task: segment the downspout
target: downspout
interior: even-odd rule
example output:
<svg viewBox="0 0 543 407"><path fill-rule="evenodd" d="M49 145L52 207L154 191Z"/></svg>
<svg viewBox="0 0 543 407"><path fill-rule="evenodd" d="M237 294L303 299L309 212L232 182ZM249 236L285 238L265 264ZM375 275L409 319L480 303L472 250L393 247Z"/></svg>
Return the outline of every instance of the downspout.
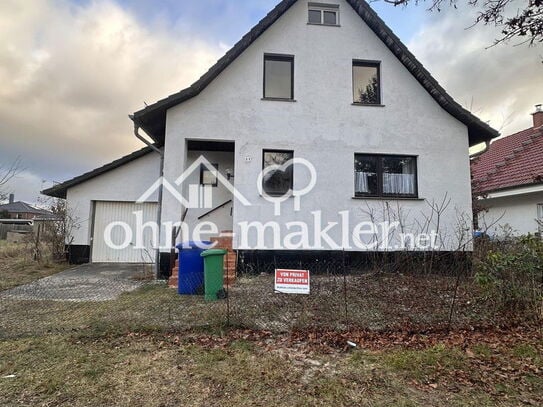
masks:
<svg viewBox="0 0 543 407"><path fill-rule="evenodd" d="M159 227L158 246L156 250L155 261L155 273L157 280L160 276L160 246L161 236L162 214L163 188L163 183L161 182L159 186L158 193L157 221ZM139 132L140 127L135 121L133 115L129 115L130 119L134 122L134 135L141 141L145 144L155 152L160 155L160 179L163 179L164 175L164 152L157 147L142 136Z"/></svg>

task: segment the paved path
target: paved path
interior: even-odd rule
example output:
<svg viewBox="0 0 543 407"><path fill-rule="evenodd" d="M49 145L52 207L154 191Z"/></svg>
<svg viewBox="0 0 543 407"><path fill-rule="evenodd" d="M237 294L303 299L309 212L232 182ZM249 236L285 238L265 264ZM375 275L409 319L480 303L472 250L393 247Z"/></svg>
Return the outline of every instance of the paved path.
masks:
<svg viewBox="0 0 543 407"><path fill-rule="evenodd" d="M142 281L137 279L143 275L145 268L149 271L149 266L130 264L85 264L71 269L0 293L0 299L33 300L68 301L75 302L115 300L121 293L133 291L142 285Z"/></svg>

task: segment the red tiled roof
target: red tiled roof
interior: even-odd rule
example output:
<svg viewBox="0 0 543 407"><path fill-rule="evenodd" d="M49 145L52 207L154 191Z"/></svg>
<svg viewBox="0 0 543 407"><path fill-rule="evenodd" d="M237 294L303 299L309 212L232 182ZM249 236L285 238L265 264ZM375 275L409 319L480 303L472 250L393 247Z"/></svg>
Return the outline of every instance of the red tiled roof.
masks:
<svg viewBox="0 0 543 407"><path fill-rule="evenodd" d="M539 183L543 183L543 127L530 128L497 140L492 143L487 151L471 161L471 166L473 189L479 193L484 193L514 187Z"/></svg>

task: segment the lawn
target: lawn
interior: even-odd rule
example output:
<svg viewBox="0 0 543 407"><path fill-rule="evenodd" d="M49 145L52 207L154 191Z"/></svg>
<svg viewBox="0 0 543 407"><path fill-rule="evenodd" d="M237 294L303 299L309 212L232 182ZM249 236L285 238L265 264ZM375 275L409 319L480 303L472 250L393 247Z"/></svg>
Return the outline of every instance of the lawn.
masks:
<svg viewBox="0 0 543 407"><path fill-rule="evenodd" d="M0 404L8 406L92 406L105 405L132 406L302 406L311 405L334 406L419 406L449 406L540 405L543 400L543 342L538 334L524 329L492 336L488 340L463 336L463 342L457 344L445 340L420 348L420 339L399 343L378 341L356 349L337 346L318 346L310 341L295 340L290 336L235 330L212 333L199 332L108 335L99 336L63 335L0 341Z"/></svg>
<svg viewBox="0 0 543 407"><path fill-rule="evenodd" d="M13 243L8 243L5 241L0 241L0 291L24 284L63 271L70 266L66 263L61 263L49 261L35 262L32 258L32 250L29 244Z"/></svg>
<svg viewBox="0 0 543 407"><path fill-rule="evenodd" d="M311 296L291 296L273 293L273 278L268 275L246 276L238 279L229 292L229 299L207 304L200 296L181 296L161 282L147 282L139 289L111 301L75 302L19 300L0 295L0 406L269 406L380 406L446 406L543 405L543 338L540 326L529 323L500 328L491 322L489 309L466 279L457 292L453 332L445 330L456 280L448 276L364 275L342 277L327 275L313 277ZM10 287L54 272L55 268L40 272L37 265L20 256L20 249L6 246L0 248L0 266L3 286Z"/></svg>

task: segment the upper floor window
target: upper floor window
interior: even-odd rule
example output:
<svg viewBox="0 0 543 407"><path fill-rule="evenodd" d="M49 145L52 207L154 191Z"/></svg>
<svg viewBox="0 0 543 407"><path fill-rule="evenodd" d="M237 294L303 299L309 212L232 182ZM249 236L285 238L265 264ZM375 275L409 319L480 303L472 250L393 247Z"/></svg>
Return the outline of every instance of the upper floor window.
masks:
<svg viewBox="0 0 543 407"><path fill-rule="evenodd" d="M263 97L266 99L293 100L294 98L294 56L270 54L264 54L264 93Z"/></svg>
<svg viewBox="0 0 543 407"><path fill-rule="evenodd" d="M309 3L308 18L308 24L328 25L335 26L339 25L339 5L318 3Z"/></svg>
<svg viewBox="0 0 543 407"><path fill-rule="evenodd" d="M294 151L280 150L263 150L263 165L262 167L264 172L262 180L262 188L265 194L272 196L283 196L293 189L293 166L292 164L285 166L288 162L292 160L294 155ZM274 167L266 171L265 171L268 167Z"/></svg>
<svg viewBox="0 0 543 407"><path fill-rule="evenodd" d="M415 198L418 196L417 185L417 159L413 156L355 154L355 197L406 197Z"/></svg>
<svg viewBox="0 0 543 407"><path fill-rule="evenodd" d="M380 72L380 63L371 61L361 61L355 60L353 63L353 103L357 104L372 105L381 105Z"/></svg>

